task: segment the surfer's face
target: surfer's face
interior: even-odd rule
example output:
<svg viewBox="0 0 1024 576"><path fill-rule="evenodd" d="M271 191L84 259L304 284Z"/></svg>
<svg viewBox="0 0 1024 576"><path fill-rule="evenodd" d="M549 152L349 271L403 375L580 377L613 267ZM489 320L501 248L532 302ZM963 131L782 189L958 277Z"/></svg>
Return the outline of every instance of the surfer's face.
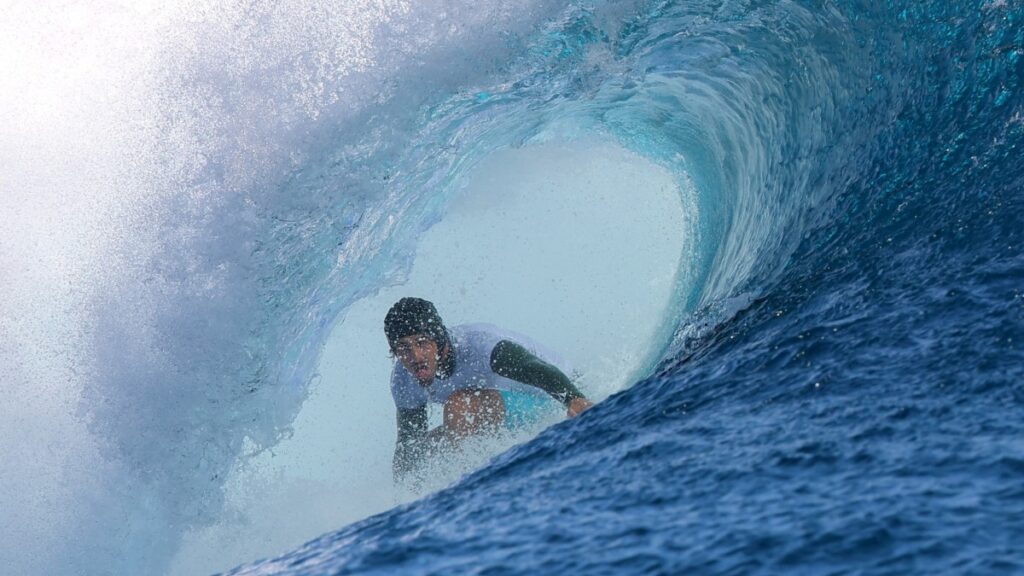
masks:
<svg viewBox="0 0 1024 576"><path fill-rule="evenodd" d="M393 352L399 359L407 370L423 385L431 384L437 372L438 365L443 351L438 349L437 343L428 336L420 334L403 337L396 341Z"/></svg>

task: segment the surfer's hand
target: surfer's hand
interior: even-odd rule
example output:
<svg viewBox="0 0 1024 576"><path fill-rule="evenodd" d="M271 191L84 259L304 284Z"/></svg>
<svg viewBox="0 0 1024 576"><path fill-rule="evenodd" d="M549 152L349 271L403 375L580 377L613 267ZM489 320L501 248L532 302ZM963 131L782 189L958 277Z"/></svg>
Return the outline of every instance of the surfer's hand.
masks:
<svg viewBox="0 0 1024 576"><path fill-rule="evenodd" d="M569 418L574 417L593 406L591 402L585 398L580 397L572 399L568 407L567 414Z"/></svg>

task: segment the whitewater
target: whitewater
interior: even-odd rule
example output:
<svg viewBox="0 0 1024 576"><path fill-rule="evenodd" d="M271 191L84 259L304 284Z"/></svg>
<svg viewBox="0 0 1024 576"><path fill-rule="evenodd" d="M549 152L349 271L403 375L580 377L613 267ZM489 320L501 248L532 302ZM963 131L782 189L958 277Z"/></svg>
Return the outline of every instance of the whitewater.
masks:
<svg viewBox="0 0 1024 576"><path fill-rule="evenodd" d="M273 2L20 2L0 2L0 294L0 566L9 574L687 573L996 574L1024 572L1024 162L1024 7L1018 1L515 1L498 3L381 0ZM472 445L461 461L441 463L420 491L392 484L390 465L396 431L382 316L396 299L411 295L432 299L449 323L489 322L527 334L564 355L580 373L580 389L600 403L583 415Z"/></svg>

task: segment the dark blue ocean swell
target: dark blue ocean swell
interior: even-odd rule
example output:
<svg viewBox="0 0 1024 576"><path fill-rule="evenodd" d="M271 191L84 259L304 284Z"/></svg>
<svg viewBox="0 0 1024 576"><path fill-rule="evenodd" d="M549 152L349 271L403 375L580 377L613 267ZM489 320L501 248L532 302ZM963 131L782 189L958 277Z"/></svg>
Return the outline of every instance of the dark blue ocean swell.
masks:
<svg viewBox="0 0 1024 576"><path fill-rule="evenodd" d="M608 127L652 156L668 160L678 150L701 188L709 215L703 238L710 243L699 308L680 325L680 339L650 376L575 420L561 423L441 493L324 536L279 559L239 568L234 574L452 573L688 573L1016 573L1024 570L1024 488L1024 429L1022 251L1024 100L1020 88L1024 11L1015 3L928 3L875 5L785 2L753 5L656 4L619 31L619 45L645 72L620 83L621 104L600 111ZM749 304L731 313L721 299L738 294ZM665 87L672 76L697 82L680 91ZM714 52L722 68L689 66ZM695 112L681 104L707 102Z"/></svg>

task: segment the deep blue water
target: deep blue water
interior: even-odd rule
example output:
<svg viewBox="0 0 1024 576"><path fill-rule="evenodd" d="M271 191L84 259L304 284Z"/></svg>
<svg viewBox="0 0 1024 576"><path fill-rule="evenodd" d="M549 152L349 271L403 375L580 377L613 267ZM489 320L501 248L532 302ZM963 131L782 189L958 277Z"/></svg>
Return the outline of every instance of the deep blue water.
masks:
<svg viewBox="0 0 1024 576"><path fill-rule="evenodd" d="M698 280L680 299L681 317L669 319L676 335L648 376L577 419L560 423L439 493L329 533L286 555L240 567L230 574L466 573L993 574L1024 573L1024 209L1024 8L1017 2L687 2L570 4L535 34L517 37L487 92L451 96L437 111L444 126L502 128L513 141L551 120L572 115L637 152L692 178L699 191L701 252L688 265Z"/></svg>

